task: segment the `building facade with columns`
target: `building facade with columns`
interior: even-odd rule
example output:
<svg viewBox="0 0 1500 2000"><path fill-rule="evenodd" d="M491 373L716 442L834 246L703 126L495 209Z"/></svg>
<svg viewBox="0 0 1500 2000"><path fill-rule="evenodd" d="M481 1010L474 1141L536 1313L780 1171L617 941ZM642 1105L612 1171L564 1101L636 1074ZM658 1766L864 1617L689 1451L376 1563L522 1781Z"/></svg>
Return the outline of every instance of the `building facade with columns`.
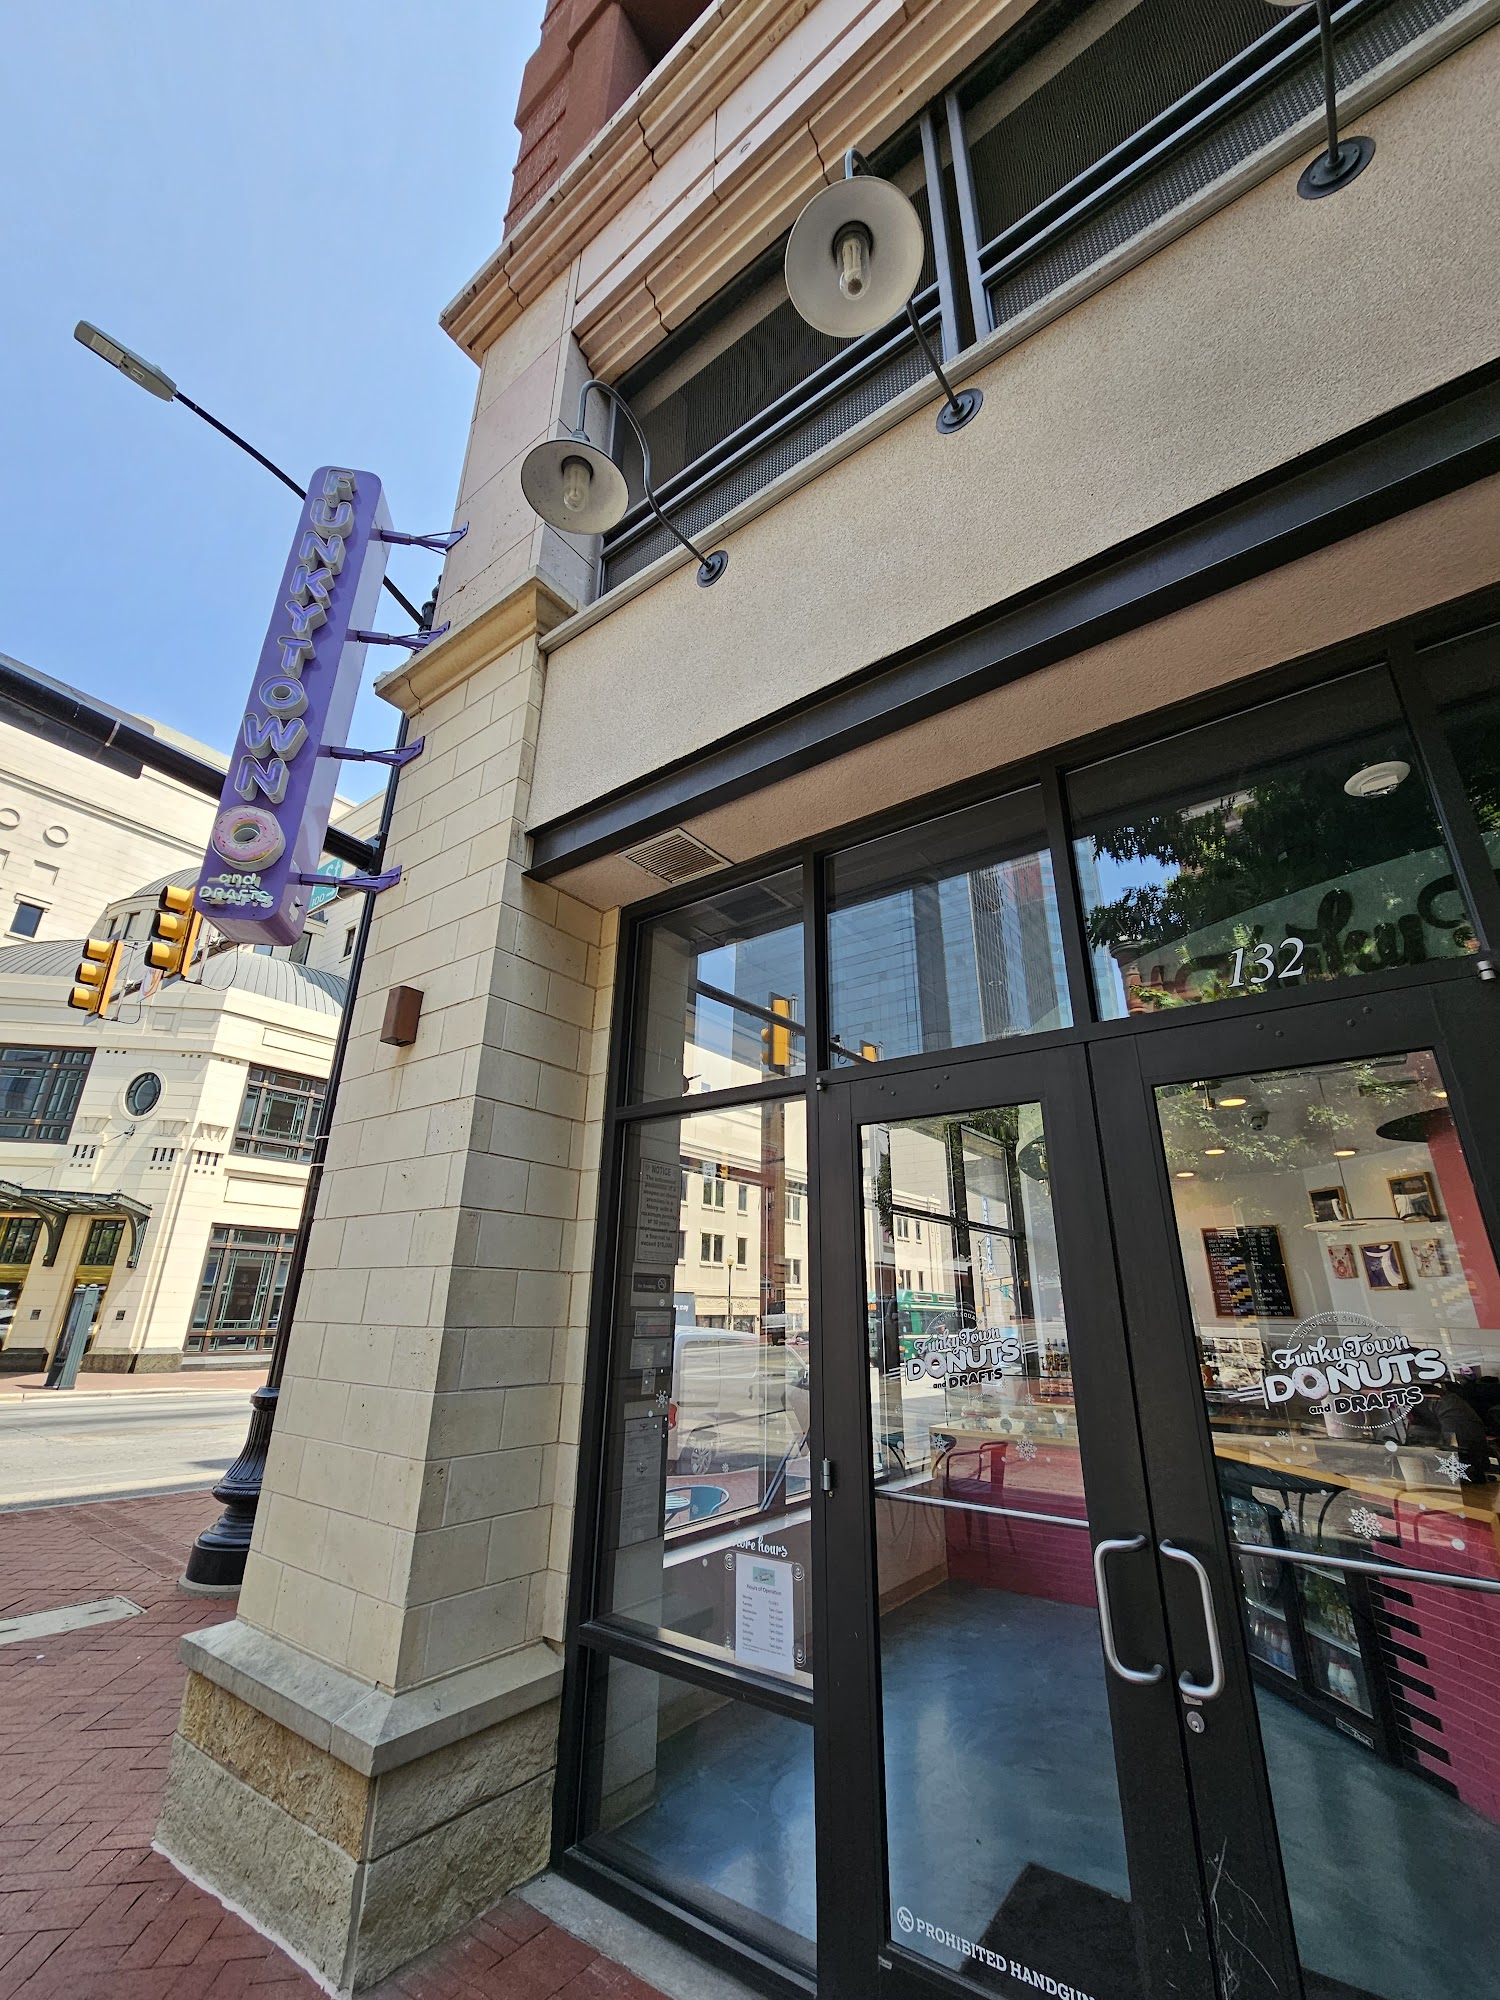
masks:
<svg viewBox="0 0 1500 2000"><path fill-rule="evenodd" d="M1173 0L718 0L706 9L554 0L522 97L522 168L502 244L442 315L480 375L435 644L378 685L426 744L400 777L388 851L403 877L378 903L238 1617L195 1637L160 1844L342 1991L370 1986L547 1862L775 1993L1435 2000L1491 1981L1499 1836L1500 1092L1491 1058L1500 971L1499 11L1492 0L1345 0L1330 25L1342 134L1328 168L1317 10ZM919 231L911 312L845 338L817 330L785 276L788 231L853 166L820 284L883 268L886 226ZM521 486L528 453L573 431L591 377L626 400L672 524L728 564L708 584L649 502L633 423L591 392L583 498L616 462L625 509L589 538L539 520ZM422 993L415 1043L379 1039L391 987Z"/></svg>

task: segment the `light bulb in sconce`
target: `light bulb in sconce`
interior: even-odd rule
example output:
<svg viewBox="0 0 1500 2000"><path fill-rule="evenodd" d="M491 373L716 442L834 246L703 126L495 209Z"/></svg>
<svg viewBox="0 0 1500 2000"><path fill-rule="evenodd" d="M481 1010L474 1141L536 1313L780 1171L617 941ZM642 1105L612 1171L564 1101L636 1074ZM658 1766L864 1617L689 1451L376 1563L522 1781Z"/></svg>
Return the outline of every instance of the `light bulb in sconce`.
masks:
<svg viewBox="0 0 1500 2000"><path fill-rule="evenodd" d="M563 507L573 514L581 513L588 506L593 480L592 469L582 457L568 457L561 468L561 500Z"/></svg>
<svg viewBox="0 0 1500 2000"><path fill-rule="evenodd" d="M863 296L869 281L869 258L874 239L865 227L855 224L841 232L835 245L835 253L839 268L839 290L847 300L856 301Z"/></svg>

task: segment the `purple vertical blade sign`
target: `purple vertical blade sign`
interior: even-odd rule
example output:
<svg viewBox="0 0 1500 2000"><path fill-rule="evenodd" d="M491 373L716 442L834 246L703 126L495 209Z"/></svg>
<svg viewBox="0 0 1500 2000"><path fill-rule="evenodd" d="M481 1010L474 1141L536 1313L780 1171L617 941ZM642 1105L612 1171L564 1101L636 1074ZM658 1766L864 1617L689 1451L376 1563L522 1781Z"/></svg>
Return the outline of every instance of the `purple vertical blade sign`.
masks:
<svg viewBox="0 0 1500 2000"><path fill-rule="evenodd" d="M295 942L305 927L310 890L296 879L318 866L336 790L339 763L319 754L324 744L346 742L367 648L348 636L374 622L388 546L374 532L390 526L379 478L369 472L322 466L313 475L228 771L197 891L198 907L215 928L235 941L283 945Z"/></svg>

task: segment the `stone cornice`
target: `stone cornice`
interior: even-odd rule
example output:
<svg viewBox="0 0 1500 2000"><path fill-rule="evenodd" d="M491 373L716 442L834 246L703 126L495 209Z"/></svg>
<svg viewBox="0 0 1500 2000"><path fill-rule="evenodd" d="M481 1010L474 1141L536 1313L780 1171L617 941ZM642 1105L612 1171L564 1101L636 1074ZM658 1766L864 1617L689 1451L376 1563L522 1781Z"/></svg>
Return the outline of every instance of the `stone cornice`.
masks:
<svg viewBox="0 0 1500 2000"><path fill-rule="evenodd" d="M442 639L413 656L407 665L376 680L374 691L412 719L483 666L529 640L544 634L576 612L577 606L533 570L493 605Z"/></svg>
<svg viewBox="0 0 1500 2000"><path fill-rule="evenodd" d="M628 367L785 228L810 193L836 169L847 144L878 145L975 58L1035 0L717 0L515 227L507 240L440 316L443 327L475 360L650 184L677 152L709 127L711 161L680 199L649 220L579 303L576 331L591 367L608 376ZM829 10L827 48L809 47L810 60L754 114L728 102L757 70L773 66L777 49L820 4Z"/></svg>

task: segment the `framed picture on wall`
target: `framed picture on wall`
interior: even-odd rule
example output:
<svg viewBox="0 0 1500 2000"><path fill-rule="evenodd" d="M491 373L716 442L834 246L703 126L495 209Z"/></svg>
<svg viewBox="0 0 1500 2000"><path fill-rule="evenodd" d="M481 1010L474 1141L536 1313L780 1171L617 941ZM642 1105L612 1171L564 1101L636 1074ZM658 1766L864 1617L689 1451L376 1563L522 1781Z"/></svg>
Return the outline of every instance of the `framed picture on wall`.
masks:
<svg viewBox="0 0 1500 2000"><path fill-rule="evenodd" d="M1349 1243L1330 1243L1326 1245L1327 1253L1333 1277L1342 1280L1355 1280L1358 1276L1358 1266L1353 1245Z"/></svg>
<svg viewBox="0 0 1500 2000"><path fill-rule="evenodd" d="M1314 1220L1318 1222L1349 1221L1351 1217L1346 1193L1342 1185L1327 1188L1310 1190L1309 1195Z"/></svg>
<svg viewBox="0 0 1500 2000"><path fill-rule="evenodd" d="M1417 1275L1424 1279L1438 1279L1451 1275L1444 1244L1440 1238L1415 1239L1411 1244Z"/></svg>
<svg viewBox="0 0 1500 2000"><path fill-rule="evenodd" d="M1438 1220L1439 1214L1435 1185L1431 1174L1426 1172L1414 1172L1387 1178L1396 1216L1402 1219Z"/></svg>
<svg viewBox="0 0 1500 2000"><path fill-rule="evenodd" d="M1395 1241L1363 1243L1359 1246L1366 1282L1372 1290L1399 1289L1410 1289L1400 1243Z"/></svg>

